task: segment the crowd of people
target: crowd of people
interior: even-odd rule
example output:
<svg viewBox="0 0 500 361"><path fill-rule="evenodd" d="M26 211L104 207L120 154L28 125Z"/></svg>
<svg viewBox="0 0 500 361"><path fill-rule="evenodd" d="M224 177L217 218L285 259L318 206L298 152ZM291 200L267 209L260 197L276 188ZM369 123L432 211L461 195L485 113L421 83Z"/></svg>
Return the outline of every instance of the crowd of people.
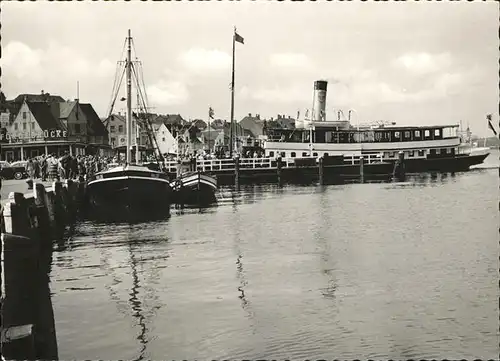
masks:
<svg viewBox="0 0 500 361"><path fill-rule="evenodd" d="M72 156L67 152L59 157L53 154L42 155L28 159L26 165L26 171L30 180L40 179L43 181L49 181L71 179L84 179L90 177L97 172L106 169L109 164L117 160L110 157L103 157L88 155L84 156L82 155Z"/></svg>

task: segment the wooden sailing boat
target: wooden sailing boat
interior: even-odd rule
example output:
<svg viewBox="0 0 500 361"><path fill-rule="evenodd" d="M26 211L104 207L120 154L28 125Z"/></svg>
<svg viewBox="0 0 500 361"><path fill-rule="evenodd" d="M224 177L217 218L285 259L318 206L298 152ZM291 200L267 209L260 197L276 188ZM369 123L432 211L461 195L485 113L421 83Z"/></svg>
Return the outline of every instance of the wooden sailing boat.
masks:
<svg viewBox="0 0 500 361"><path fill-rule="evenodd" d="M169 213L170 206L172 199L172 191L167 174L159 171L152 170L137 163L132 163L132 120L131 93L133 64L131 60L131 33L128 29L127 46L127 58L125 66L127 86L126 141L126 163L95 174L87 183L87 193L92 210L106 214L121 215L125 212L128 216L132 211L143 215L153 213Z"/></svg>

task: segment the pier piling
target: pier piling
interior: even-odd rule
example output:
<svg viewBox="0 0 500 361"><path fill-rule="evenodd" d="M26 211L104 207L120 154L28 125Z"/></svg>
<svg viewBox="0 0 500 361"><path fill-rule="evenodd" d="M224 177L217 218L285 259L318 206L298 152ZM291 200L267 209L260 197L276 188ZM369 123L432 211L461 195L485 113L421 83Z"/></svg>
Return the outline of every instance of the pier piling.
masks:
<svg viewBox="0 0 500 361"><path fill-rule="evenodd" d="M403 151L400 151L398 155L398 160L395 162L393 172L393 179L400 181L404 180L405 176L405 156Z"/></svg>
<svg viewBox="0 0 500 361"><path fill-rule="evenodd" d="M320 185L324 185L324 158L325 157L321 156L318 161L319 163L319 183Z"/></svg>
<svg viewBox="0 0 500 361"><path fill-rule="evenodd" d="M283 182L282 181L282 160L281 156L280 156L276 158L277 168L276 168L278 184L280 186L282 186Z"/></svg>
<svg viewBox="0 0 500 361"><path fill-rule="evenodd" d="M239 156L237 156L234 158L235 174L235 178L234 183L236 190L239 190L240 188L240 161Z"/></svg>
<svg viewBox="0 0 500 361"><path fill-rule="evenodd" d="M364 157L362 156L360 156L359 160L359 164L360 182L363 183L364 183Z"/></svg>

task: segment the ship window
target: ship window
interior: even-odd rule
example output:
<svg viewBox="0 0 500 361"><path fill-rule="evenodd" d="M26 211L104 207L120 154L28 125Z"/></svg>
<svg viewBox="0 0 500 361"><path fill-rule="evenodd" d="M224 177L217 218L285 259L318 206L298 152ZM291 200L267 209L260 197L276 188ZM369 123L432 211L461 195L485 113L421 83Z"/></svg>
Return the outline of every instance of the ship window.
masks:
<svg viewBox="0 0 500 361"><path fill-rule="evenodd" d="M324 153L324 157L328 157L329 155L329 153Z"/></svg>
<svg viewBox="0 0 500 361"><path fill-rule="evenodd" d="M410 150L412 151L409 151L409 155L410 157L414 157L414 150Z"/></svg>
<svg viewBox="0 0 500 361"><path fill-rule="evenodd" d="M426 137L430 137L430 131L429 130L425 130L424 135Z"/></svg>
<svg viewBox="0 0 500 361"><path fill-rule="evenodd" d="M422 150L418 150L418 155L420 156L424 156L425 153L424 152L426 151Z"/></svg>
<svg viewBox="0 0 500 361"><path fill-rule="evenodd" d="M400 131L399 133L398 131L394 133L394 137L399 139L400 135Z"/></svg>
<svg viewBox="0 0 500 361"><path fill-rule="evenodd" d="M410 132L409 131L405 131L404 136L406 138L410 138Z"/></svg>
<svg viewBox="0 0 500 361"><path fill-rule="evenodd" d="M286 157L286 152L281 152L281 157Z"/></svg>
<svg viewBox="0 0 500 361"><path fill-rule="evenodd" d="M420 137L420 131L418 130L416 130L414 134L416 138L417 137Z"/></svg>
<svg viewBox="0 0 500 361"><path fill-rule="evenodd" d="M434 131L435 136L440 136L440 129L435 129L435 133Z"/></svg>
<svg viewBox="0 0 500 361"><path fill-rule="evenodd" d="M451 154L452 152L452 148L446 148L446 152L447 154Z"/></svg>
<svg viewBox="0 0 500 361"><path fill-rule="evenodd" d="M389 157L394 157L395 155L395 153L393 152L389 152Z"/></svg>
<svg viewBox="0 0 500 361"><path fill-rule="evenodd" d="M302 155L302 157L306 157L307 156L307 152L303 152Z"/></svg>
<svg viewBox="0 0 500 361"><path fill-rule="evenodd" d="M296 157L296 152L291 152L291 157Z"/></svg>
<svg viewBox="0 0 500 361"><path fill-rule="evenodd" d="M313 154L314 157L317 157L318 155L317 151L316 153L315 151Z"/></svg>
<svg viewBox="0 0 500 361"><path fill-rule="evenodd" d="M274 155L274 151L271 151L269 154L270 157L273 157Z"/></svg>
<svg viewBox="0 0 500 361"><path fill-rule="evenodd" d="M441 149L436 149L436 153L437 155L441 154Z"/></svg>

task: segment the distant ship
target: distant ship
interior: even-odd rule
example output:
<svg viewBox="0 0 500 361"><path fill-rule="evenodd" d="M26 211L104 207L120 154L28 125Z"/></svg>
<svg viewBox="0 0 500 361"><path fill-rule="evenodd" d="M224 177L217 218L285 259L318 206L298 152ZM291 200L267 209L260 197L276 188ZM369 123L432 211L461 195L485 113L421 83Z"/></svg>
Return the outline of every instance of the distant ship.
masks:
<svg viewBox="0 0 500 361"><path fill-rule="evenodd" d="M339 156L351 157L378 158L386 162L396 162L400 156L404 156L405 168L408 173L431 171L456 171L467 170L473 165L481 164L490 153L490 148L465 146L460 137L458 124L433 126L398 126L394 123L378 123L353 126L350 121L350 112L348 120L341 120L339 115L337 120L326 121L325 111L326 105L327 81L320 80L314 82L314 106L310 119L296 120L295 129L283 129L271 128L266 130L267 136L263 146L266 157L296 158Z"/></svg>

